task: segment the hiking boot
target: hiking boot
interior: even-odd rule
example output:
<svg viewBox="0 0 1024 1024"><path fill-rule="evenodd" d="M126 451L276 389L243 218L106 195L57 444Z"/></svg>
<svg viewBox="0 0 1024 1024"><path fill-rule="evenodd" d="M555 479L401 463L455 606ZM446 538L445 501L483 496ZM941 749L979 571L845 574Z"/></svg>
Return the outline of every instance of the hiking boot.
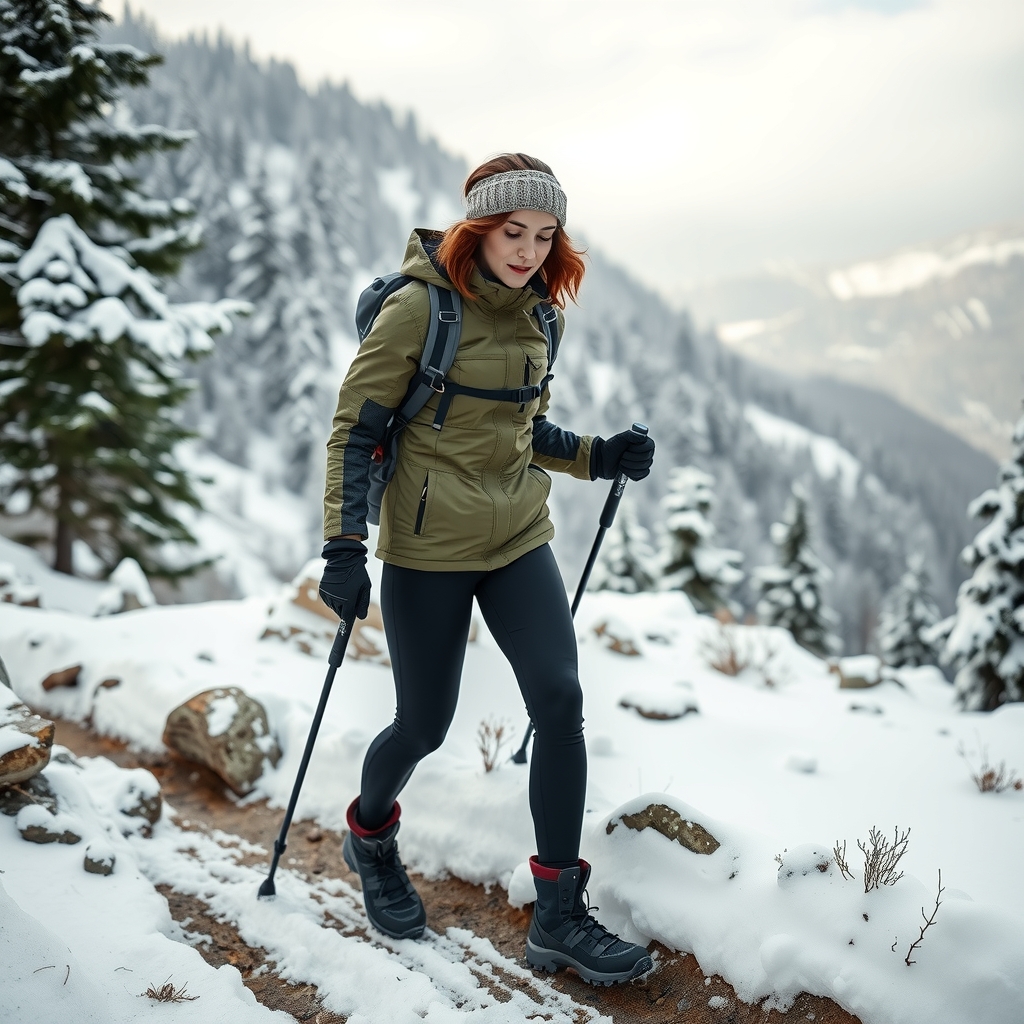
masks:
<svg viewBox="0 0 1024 1024"><path fill-rule="evenodd" d="M343 857L349 868L360 876L367 918L377 930L394 938L419 938L423 933L426 921L425 909L403 866L397 851L396 836L399 827L400 807L396 801L389 819L380 828L370 831L359 825L356 816L358 798L349 806L346 817L349 830L343 845Z"/></svg>
<svg viewBox="0 0 1024 1024"><path fill-rule="evenodd" d="M645 948L622 940L606 929L591 916L583 898L591 868L586 861L579 861L577 866L561 870L543 867L534 856L529 862L534 878L537 896L527 940L526 960L531 967L554 973L561 966L571 967L587 982L598 985L609 985L639 977L653 969L653 961Z"/></svg>

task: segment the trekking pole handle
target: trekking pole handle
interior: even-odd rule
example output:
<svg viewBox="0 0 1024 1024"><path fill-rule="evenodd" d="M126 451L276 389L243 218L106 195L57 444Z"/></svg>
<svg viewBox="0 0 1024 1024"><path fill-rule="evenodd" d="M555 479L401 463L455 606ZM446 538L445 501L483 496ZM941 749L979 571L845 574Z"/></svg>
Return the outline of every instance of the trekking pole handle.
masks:
<svg viewBox="0 0 1024 1024"><path fill-rule="evenodd" d="M599 520L601 527L606 530L610 528L614 520L618 506L628 479L624 472L619 472L616 476L607 498ZM641 437L648 437L649 429L644 423L634 422L631 427L631 432Z"/></svg>

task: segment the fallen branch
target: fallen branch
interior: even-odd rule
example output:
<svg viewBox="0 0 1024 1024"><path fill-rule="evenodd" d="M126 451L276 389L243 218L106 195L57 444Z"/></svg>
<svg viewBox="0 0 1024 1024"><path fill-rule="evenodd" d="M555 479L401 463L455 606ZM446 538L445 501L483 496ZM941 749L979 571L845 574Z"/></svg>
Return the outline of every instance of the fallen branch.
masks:
<svg viewBox="0 0 1024 1024"><path fill-rule="evenodd" d="M920 945L928 928L934 924L941 901L941 896L945 888L941 885L941 869L938 870L938 889L934 908L930 916L926 917L923 906L921 912L924 923L920 928L920 932L919 936L911 945L907 953L905 960L906 965L910 966L918 961L911 959L911 955Z"/></svg>

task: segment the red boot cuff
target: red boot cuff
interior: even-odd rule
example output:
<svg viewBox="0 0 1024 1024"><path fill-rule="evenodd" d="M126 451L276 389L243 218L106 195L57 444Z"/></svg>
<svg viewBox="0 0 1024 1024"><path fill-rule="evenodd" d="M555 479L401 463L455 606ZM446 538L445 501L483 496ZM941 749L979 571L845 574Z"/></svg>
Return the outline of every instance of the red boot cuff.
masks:
<svg viewBox="0 0 1024 1024"><path fill-rule="evenodd" d="M356 815L359 802L358 796L349 806L346 813L346 822L353 834L361 838L372 837L389 828L399 821L401 811L400 806L396 800L388 818L382 825L375 829L371 830L365 828L359 824Z"/></svg>
<svg viewBox="0 0 1024 1024"><path fill-rule="evenodd" d="M545 866L541 863L536 855L529 857L530 870L533 876L542 880L557 882L562 869ZM589 863L581 859L578 863L581 871L587 871L590 867Z"/></svg>

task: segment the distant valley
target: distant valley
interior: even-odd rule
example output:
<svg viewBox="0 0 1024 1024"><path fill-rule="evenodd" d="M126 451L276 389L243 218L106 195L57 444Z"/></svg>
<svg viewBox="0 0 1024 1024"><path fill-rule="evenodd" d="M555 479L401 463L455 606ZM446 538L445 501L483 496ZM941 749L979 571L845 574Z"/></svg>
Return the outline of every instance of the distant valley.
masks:
<svg viewBox="0 0 1024 1024"><path fill-rule="evenodd" d="M1009 455L1012 426L1020 416L1024 389L1024 223L1012 223L956 237L940 244L914 246L875 260L838 268L770 267L759 275L689 288L678 296L700 325L713 327L718 339L734 352L781 371L805 377L824 376L884 392L998 460Z"/></svg>

